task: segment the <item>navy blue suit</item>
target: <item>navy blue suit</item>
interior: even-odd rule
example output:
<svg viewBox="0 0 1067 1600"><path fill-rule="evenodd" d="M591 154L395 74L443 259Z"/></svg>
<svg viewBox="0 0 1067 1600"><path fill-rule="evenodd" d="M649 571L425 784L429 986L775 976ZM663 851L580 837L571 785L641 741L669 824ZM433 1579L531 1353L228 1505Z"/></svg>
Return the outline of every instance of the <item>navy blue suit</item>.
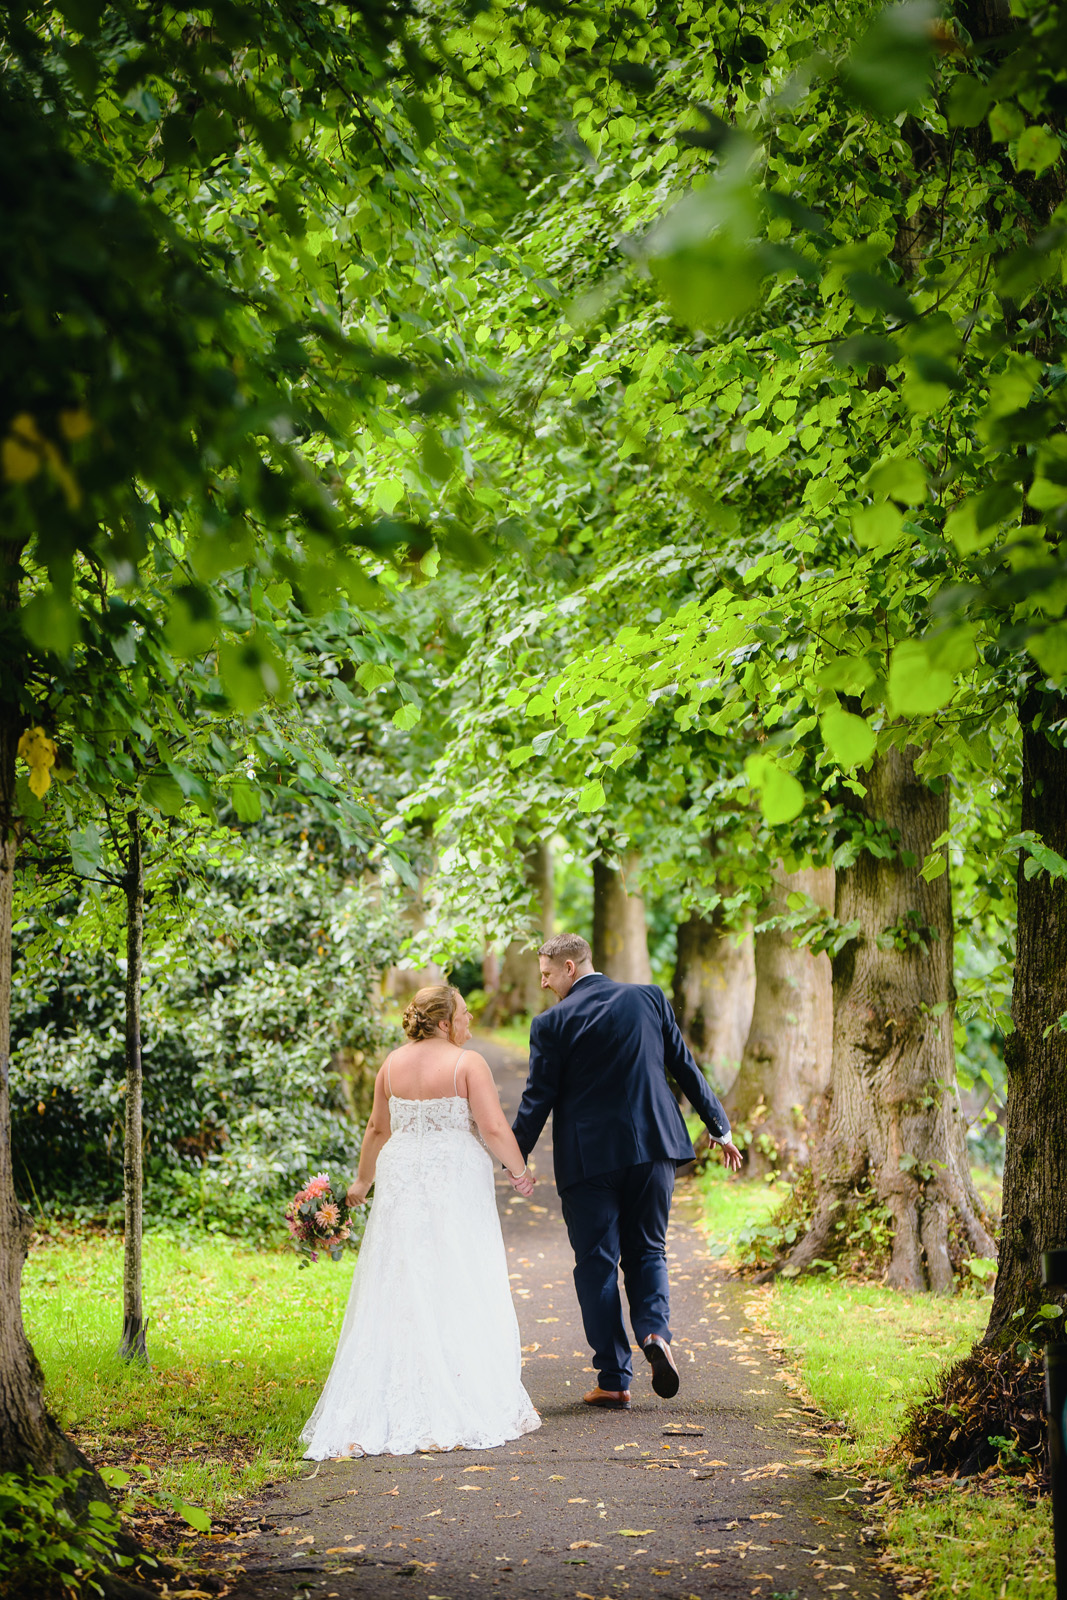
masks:
<svg viewBox="0 0 1067 1600"><path fill-rule="evenodd" d="M599 973L579 978L563 1001L532 1020L529 1076L513 1129L526 1160L552 1112L555 1176L575 1257L575 1285L602 1389L628 1390L632 1373L630 1346L623 1322L617 1275L621 1263L634 1334L640 1344L652 1332L670 1340L665 1239L676 1166L693 1158L693 1147L666 1073L672 1074L716 1140L730 1136L726 1114L692 1058L662 991L657 986L619 984Z"/></svg>

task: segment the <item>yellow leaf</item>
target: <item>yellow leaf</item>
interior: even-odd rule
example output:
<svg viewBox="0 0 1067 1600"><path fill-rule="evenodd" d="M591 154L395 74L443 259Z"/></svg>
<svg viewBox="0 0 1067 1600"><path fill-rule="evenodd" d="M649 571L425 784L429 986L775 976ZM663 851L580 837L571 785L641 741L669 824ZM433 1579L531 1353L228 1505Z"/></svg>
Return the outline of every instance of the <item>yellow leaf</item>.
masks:
<svg viewBox="0 0 1067 1600"><path fill-rule="evenodd" d="M58 418L61 431L66 439L71 442L75 442L87 436L92 429L92 422L87 412L82 408L61 410Z"/></svg>
<svg viewBox="0 0 1067 1600"><path fill-rule="evenodd" d="M466 1485L457 1486L457 1492L481 1492L484 1486Z"/></svg>
<svg viewBox="0 0 1067 1600"><path fill-rule="evenodd" d="M4 477L10 482L26 482L33 478L41 467L44 457L44 441L33 418L27 413L21 413L13 419L8 436L4 440L2 446L2 467Z"/></svg>
<svg viewBox="0 0 1067 1600"><path fill-rule="evenodd" d="M16 753L27 763L30 770L29 785L32 793L40 800L51 785L51 771L56 761L56 745L39 726L24 730L20 738Z"/></svg>
<svg viewBox="0 0 1067 1600"><path fill-rule="evenodd" d="M474 1465L463 1469L464 1473L485 1472L491 1473L497 1469L487 1465Z"/></svg>
<svg viewBox="0 0 1067 1600"><path fill-rule="evenodd" d="M655 1532L655 1529L638 1530L628 1529L621 1529L617 1531L619 1535L627 1537L645 1537Z"/></svg>
<svg viewBox="0 0 1067 1600"><path fill-rule="evenodd" d="M572 1550L596 1548L604 1548L599 1542L586 1539L587 1540L578 1540L570 1543L568 1548Z"/></svg>

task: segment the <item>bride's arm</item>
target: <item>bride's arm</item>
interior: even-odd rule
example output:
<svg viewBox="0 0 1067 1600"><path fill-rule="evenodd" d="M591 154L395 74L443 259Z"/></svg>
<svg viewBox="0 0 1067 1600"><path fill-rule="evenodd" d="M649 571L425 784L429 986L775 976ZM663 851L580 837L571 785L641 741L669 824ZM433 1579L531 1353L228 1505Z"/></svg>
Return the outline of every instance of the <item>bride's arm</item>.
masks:
<svg viewBox="0 0 1067 1600"><path fill-rule="evenodd" d="M376 1077L372 1110L363 1137L357 1178L349 1187L347 1197L349 1206L363 1203L374 1180L377 1158L383 1146L390 1136L391 1126L385 1079L385 1069L384 1064Z"/></svg>
<svg viewBox="0 0 1067 1600"><path fill-rule="evenodd" d="M526 1171L526 1164L518 1144L501 1106L497 1089L487 1062L480 1054L468 1051L463 1058L463 1067L466 1077L467 1094L472 1114L484 1141L491 1152L505 1165L513 1179L521 1179ZM534 1180L527 1174L531 1187Z"/></svg>

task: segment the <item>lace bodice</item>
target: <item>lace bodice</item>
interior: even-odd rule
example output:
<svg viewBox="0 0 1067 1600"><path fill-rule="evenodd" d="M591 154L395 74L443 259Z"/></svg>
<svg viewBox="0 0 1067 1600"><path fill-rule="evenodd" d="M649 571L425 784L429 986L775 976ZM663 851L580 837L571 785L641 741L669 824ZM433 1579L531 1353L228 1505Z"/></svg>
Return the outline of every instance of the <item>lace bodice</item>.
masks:
<svg viewBox="0 0 1067 1600"><path fill-rule="evenodd" d="M476 1129L467 1099L461 1096L439 1097L430 1099L412 1100L390 1095L389 1102L391 1133L474 1133Z"/></svg>

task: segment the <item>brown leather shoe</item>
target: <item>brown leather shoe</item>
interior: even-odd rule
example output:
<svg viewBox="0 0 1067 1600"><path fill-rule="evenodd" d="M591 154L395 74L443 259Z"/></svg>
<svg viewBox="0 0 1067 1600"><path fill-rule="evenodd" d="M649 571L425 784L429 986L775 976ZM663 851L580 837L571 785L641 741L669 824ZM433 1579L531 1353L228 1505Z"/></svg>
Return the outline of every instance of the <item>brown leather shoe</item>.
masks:
<svg viewBox="0 0 1067 1600"><path fill-rule="evenodd" d="M668 1342L659 1335L651 1335L645 1340L642 1348L652 1367L652 1386L655 1393L662 1398L672 1398L678 1393L680 1382L678 1371Z"/></svg>
<svg viewBox="0 0 1067 1600"><path fill-rule="evenodd" d="M608 1391L595 1387L583 1396L583 1402L589 1406L607 1410L629 1410L631 1406L630 1391Z"/></svg>

